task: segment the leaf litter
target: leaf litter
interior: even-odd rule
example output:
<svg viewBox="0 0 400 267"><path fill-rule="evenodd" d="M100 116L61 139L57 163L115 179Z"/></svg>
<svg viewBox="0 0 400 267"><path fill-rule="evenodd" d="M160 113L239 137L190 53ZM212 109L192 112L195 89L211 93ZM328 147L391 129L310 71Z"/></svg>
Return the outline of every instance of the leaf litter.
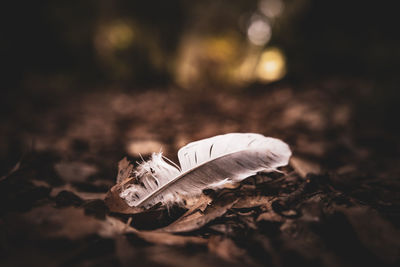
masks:
<svg viewBox="0 0 400 267"><path fill-rule="evenodd" d="M397 266L399 262L400 219L397 177L396 161L381 160L381 155L358 147L349 141L341 142L339 138L325 140L326 133L343 134L332 125L325 124L334 129L325 133L322 126L303 119L294 112L285 113L285 107L294 103L313 106L306 92L282 103L268 100L280 98L268 94L237 101L237 123L246 129L247 117L241 119L239 110L245 109L249 117L257 117L267 104L271 107L271 116L266 113L253 121L260 132L288 133L285 139L294 146L295 161L283 169L283 173L260 173L243 181L237 185L217 191L205 191L199 199L189 199L183 208L157 206L150 210L133 209L122 202L116 201L119 188L115 187L108 192L116 163L123 155L104 148L112 144L122 149L124 144L113 127L116 115L105 112L104 107L86 105L91 96L81 100L86 108L82 120L77 121L75 126L67 129L62 141L51 144L61 133L54 135L43 130L47 135L38 136L41 147L51 147L53 151L38 150L20 161L17 168L0 178L0 265L23 265L25 259L41 265L87 266L102 265L130 266L134 263L156 266L261 266L291 266L295 265L322 266ZM196 123L172 114L182 114L185 107L179 106L165 114L149 110L144 104L132 111L133 117L124 119L135 123L126 133L131 140L150 136L159 142L168 145L166 150L175 151L181 137L176 137L177 128L172 131L163 130L167 115L174 119L168 123L179 125L179 132L189 140L220 133L218 128L223 121L207 124L203 132L201 125L209 120L202 109L194 110ZM69 160L79 152L60 157L65 151L65 144L75 143L77 128L100 114L109 135L98 138L103 125L98 125L94 133L88 126L80 132L87 148L75 161ZM119 182L125 181L134 167L128 162L141 159L132 157L120 163ZM165 102L180 99L175 94L168 98L154 93L133 98L149 103L155 98ZM148 116L152 117L154 125L143 125L142 120ZM290 116L290 125L281 125L284 116ZM330 109L317 104L309 110ZM67 118L68 109L60 111ZM110 153L103 157L97 156L102 152ZM222 99L222 95L206 100ZM224 116L223 110L213 110L220 113ZM218 108L216 102L210 108ZM158 135L153 129L161 129ZM267 127L265 121L271 122ZM77 173L83 177L73 176Z"/></svg>

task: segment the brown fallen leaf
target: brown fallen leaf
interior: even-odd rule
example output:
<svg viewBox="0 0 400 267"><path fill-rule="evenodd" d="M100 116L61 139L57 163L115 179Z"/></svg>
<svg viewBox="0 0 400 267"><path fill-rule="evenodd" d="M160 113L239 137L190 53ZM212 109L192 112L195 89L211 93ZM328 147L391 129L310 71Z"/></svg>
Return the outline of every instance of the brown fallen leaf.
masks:
<svg viewBox="0 0 400 267"><path fill-rule="evenodd" d="M194 236L180 236L167 233L156 232L150 231L144 231L140 232L135 233L141 238L149 242L166 245L176 245L197 244L206 244L207 240L203 238Z"/></svg>
<svg viewBox="0 0 400 267"><path fill-rule="evenodd" d="M227 221L229 222L224 222L220 224L215 224L208 226L208 228L216 232L223 234L227 236L233 235L235 232L236 223L232 222Z"/></svg>
<svg viewBox="0 0 400 267"><path fill-rule="evenodd" d="M117 180L116 178L117 183L108 191L104 199L105 203L107 206L110 212L120 213L125 214L133 214L140 213L145 210L141 208L130 207L120 196L121 191L123 190L124 186L135 181L135 177L131 177L134 166L128 161L125 156L118 164L118 169Z"/></svg>
<svg viewBox="0 0 400 267"><path fill-rule="evenodd" d="M110 212L120 213L127 214L133 214L140 213L144 211L144 209L139 208L131 207L119 196L121 192L122 188L123 185L133 179L134 178L129 178L127 179L126 179L122 182L112 187L106 195L104 200Z"/></svg>
<svg viewBox="0 0 400 267"><path fill-rule="evenodd" d="M104 199L107 193L84 192L78 191L75 187L70 184L67 184L62 186L52 188L52 192L51 190L50 195L52 197L56 197L60 192L64 191L68 191L73 193L82 199L85 200Z"/></svg>
<svg viewBox="0 0 400 267"><path fill-rule="evenodd" d="M358 237L365 247L371 251L384 262L392 264L400 259L400 231L394 227L391 223L382 218L377 211L370 208L358 206L358 207L347 208L337 207L337 210L342 212L346 215L353 227Z"/></svg>
<svg viewBox="0 0 400 267"><path fill-rule="evenodd" d="M175 245L198 244L206 244L207 240L203 238L194 236L184 236L174 235L169 233L153 231L140 231L126 224L115 218L111 217L107 217L106 222L103 226L100 233L102 236L109 237L115 236L117 234L124 234L129 233L134 234L140 238L148 242L157 244L168 245Z"/></svg>
<svg viewBox="0 0 400 267"><path fill-rule="evenodd" d="M306 174L319 174L321 171L320 167L317 163L301 158L294 156L290 159L290 164L301 177L304 178L308 175Z"/></svg>
<svg viewBox="0 0 400 267"><path fill-rule="evenodd" d="M258 216L256 220L257 222L262 221L280 222L286 221L285 220L285 219L276 213L271 210L271 211L263 213Z"/></svg>
<svg viewBox="0 0 400 267"><path fill-rule="evenodd" d="M22 215L23 219L31 224L30 226L34 232L42 236L55 238L60 237L68 238L74 240L93 234L99 233L103 226L103 222L92 217L85 215L83 209L73 207L69 207L60 209L55 208L49 205L33 208L32 210Z"/></svg>
<svg viewBox="0 0 400 267"><path fill-rule="evenodd" d="M218 201L211 203L203 212L200 207L204 207L204 204L208 202L207 198L203 198L198 206L198 208L195 212L187 213L183 216L171 224L159 230L165 232L187 232L192 231L198 229L202 227L213 220L224 215L238 200L232 194L228 194L225 196L220 196L222 197L216 200Z"/></svg>
<svg viewBox="0 0 400 267"><path fill-rule="evenodd" d="M19 170L21 166L21 161L18 161L7 173L1 176L0 177L0 182L4 180L8 177L11 176L11 175Z"/></svg>
<svg viewBox="0 0 400 267"><path fill-rule="evenodd" d="M239 199L238 200L232 207L233 208L241 209L242 208L252 208L262 206L266 207L268 210L271 206L271 204L274 199L274 197L268 196L263 196L258 195L254 196L244 196Z"/></svg>
<svg viewBox="0 0 400 267"><path fill-rule="evenodd" d="M57 173L64 181L71 182L81 182L85 180L90 176L97 173L98 171L97 167L93 165L83 162L61 162L54 165L54 168Z"/></svg>
<svg viewBox="0 0 400 267"><path fill-rule="evenodd" d="M210 252L214 253L220 257L221 258L229 262L239 262L246 263L246 265L253 264L255 264L248 257L246 252L245 250L238 247L236 245L232 240L221 236L211 236L208 242L208 248Z"/></svg>
<svg viewBox="0 0 400 267"><path fill-rule="evenodd" d="M212 201L212 199L208 196L203 194L203 195L200 196L194 204L192 204L188 211L183 214L180 219L187 217L197 211L199 211L203 212Z"/></svg>
<svg viewBox="0 0 400 267"><path fill-rule="evenodd" d="M97 234L106 238L111 238L118 235L131 233L148 242L153 243L167 245L205 244L208 241L200 237L180 236L166 233L151 231L139 231L132 227L115 218L107 216L105 220L99 220L93 217L85 215L83 209L71 207L60 209L48 205L46 206L38 207L23 215L22 218L31 224L29 227L33 229L35 233L41 236L53 238L66 238L74 240L82 238L89 235Z"/></svg>
<svg viewBox="0 0 400 267"><path fill-rule="evenodd" d="M125 156L123 159L119 161L118 166L118 172L116 182L119 183L120 183L129 178L131 174L134 167L127 159Z"/></svg>
<svg viewBox="0 0 400 267"><path fill-rule="evenodd" d="M136 265L136 263L140 266L163 266L186 267L188 266L193 267L199 267L222 266L227 266L227 263L214 254L210 253L205 249L195 249L188 247L179 247L178 249L172 246L158 245L153 246L149 246L145 248L141 249L141 259L147 260L145 261L135 262L130 264L129 266Z"/></svg>
<svg viewBox="0 0 400 267"><path fill-rule="evenodd" d="M138 258L140 251L136 250L129 241L127 236L125 235L120 235L115 237L115 252L116 256L119 260L120 266L125 267L132 266L132 262L134 262Z"/></svg>

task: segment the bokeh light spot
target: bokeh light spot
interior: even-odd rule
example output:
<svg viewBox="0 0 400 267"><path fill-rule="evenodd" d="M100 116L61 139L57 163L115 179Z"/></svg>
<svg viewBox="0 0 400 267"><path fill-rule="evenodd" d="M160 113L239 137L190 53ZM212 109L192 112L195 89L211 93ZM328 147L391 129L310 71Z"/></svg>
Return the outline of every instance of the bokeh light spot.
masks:
<svg viewBox="0 0 400 267"><path fill-rule="evenodd" d="M269 82L278 80L284 77L286 73L286 61L282 51L277 48L269 48L262 53L256 71L257 76L260 80Z"/></svg>
<svg viewBox="0 0 400 267"><path fill-rule="evenodd" d="M111 46L117 49L124 49L130 46L133 40L134 34L132 29L128 24L124 23L121 22L111 26L108 30L107 37L108 41L109 41Z"/></svg>
<svg viewBox="0 0 400 267"><path fill-rule="evenodd" d="M271 37L272 32L270 24L265 19L259 18L255 18L250 24L247 31L248 38L252 44L260 46L267 44Z"/></svg>
<svg viewBox="0 0 400 267"><path fill-rule="evenodd" d="M284 4L282 0L260 0L259 3L259 8L262 13L266 16L270 18L275 18L281 15L283 11L284 7Z"/></svg>
<svg viewBox="0 0 400 267"><path fill-rule="evenodd" d="M115 21L102 27L99 32L96 38L96 46L101 52L103 55L106 51L123 50L128 48L132 45L134 38L134 32L132 26L126 22L122 21Z"/></svg>

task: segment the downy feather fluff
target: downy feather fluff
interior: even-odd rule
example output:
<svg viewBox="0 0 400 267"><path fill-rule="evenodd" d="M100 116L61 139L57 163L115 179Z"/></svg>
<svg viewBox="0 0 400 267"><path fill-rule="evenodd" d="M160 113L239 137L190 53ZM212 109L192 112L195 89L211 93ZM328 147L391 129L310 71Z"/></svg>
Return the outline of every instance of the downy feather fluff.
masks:
<svg viewBox="0 0 400 267"><path fill-rule="evenodd" d="M228 183L239 182L248 177L254 175L258 172L267 172L274 171L279 167L287 165L292 152L286 143L278 139L252 133L231 133L213 137L190 143L178 150L178 157L181 168L167 159L171 164L167 163L161 153L154 153L149 161L141 163L133 173L135 177L134 182L125 186L120 194L129 206L134 207L148 208L160 202L164 204L182 201L183 197L192 197L201 194L203 189L210 188L221 188Z"/></svg>

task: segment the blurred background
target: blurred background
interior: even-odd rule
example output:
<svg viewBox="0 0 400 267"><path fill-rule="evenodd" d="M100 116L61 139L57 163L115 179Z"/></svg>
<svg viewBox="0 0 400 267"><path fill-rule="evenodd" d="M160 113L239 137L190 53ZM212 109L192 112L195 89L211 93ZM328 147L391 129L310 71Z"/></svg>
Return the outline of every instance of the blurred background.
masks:
<svg viewBox="0 0 400 267"><path fill-rule="evenodd" d="M118 0L56 1L9 1L1 7L1 40L0 45L2 70L1 81L1 142L0 146L1 174L7 173L29 150L47 154L44 159L54 161L83 161L89 177L99 172L98 179L114 180L117 161L125 155L135 158L161 149L175 161L177 148L191 141L226 132L256 132L281 138L290 143L297 154L318 162L326 168L353 170L349 161L376 168L367 163L374 158L398 158L398 122L396 114L398 104L400 59L397 10L389 5L389 1L260 0L166 1L157 0L139 1Z"/></svg>

